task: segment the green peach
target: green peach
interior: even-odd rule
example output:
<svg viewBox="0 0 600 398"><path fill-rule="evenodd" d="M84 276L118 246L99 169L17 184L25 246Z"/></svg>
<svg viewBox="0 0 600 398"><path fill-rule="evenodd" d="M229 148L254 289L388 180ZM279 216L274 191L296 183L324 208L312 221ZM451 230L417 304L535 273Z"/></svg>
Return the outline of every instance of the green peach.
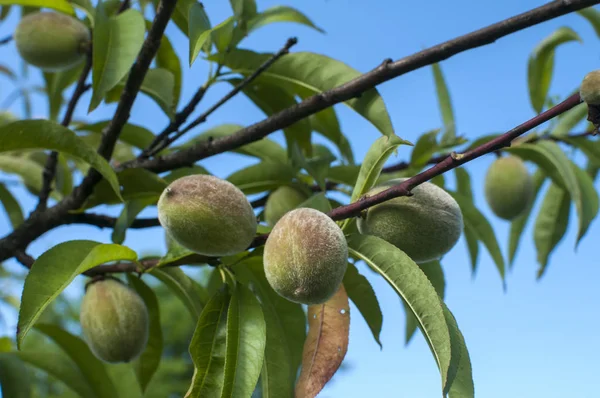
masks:
<svg viewBox="0 0 600 398"><path fill-rule="evenodd" d="M272 193L269 196L265 205L264 213L266 222L271 226L275 225L280 218L286 213L294 209L306 200L307 200L309 196L301 190L291 186L281 186Z"/></svg>
<svg viewBox="0 0 600 398"><path fill-rule="evenodd" d="M348 253L348 247L344 234L336 223L325 214L314 209L306 208L299 208L286 213L277 223L271 232L265 244L263 260L266 278L273 289L281 296L293 302L310 305L320 304L325 302L335 294L341 285L347 267Z"/></svg>
<svg viewBox="0 0 600 398"><path fill-rule="evenodd" d="M395 198L367 209L363 217L359 218L357 224L360 233L376 236L392 244L402 250L415 262L422 263L438 259L451 250L460 238L463 230L463 217L459 205L445 190L430 182L426 182L419 185L412 190L412 196ZM405 177L384 182L367 193L367 196L371 196L407 180Z"/></svg>
<svg viewBox="0 0 600 398"><path fill-rule="evenodd" d="M187 249L206 256L221 256L234 255L247 249L257 232L257 221L253 209L243 192L230 182L213 176L199 174L182 177L172 182L163 192L158 202L158 209L159 221L173 239Z"/></svg>
<svg viewBox="0 0 600 398"><path fill-rule="evenodd" d="M487 171L484 188L486 200L492 211L499 217L506 220L513 220L524 212L528 207L533 196L533 184L529 173L524 163L520 158L513 156L505 156L495 160Z"/></svg>
<svg viewBox="0 0 600 398"><path fill-rule="evenodd" d="M596 70L589 73L585 76L581 84L580 89L580 96L583 101L590 105L600 105L600 70Z"/></svg>
<svg viewBox="0 0 600 398"><path fill-rule="evenodd" d="M121 282L113 279L106 279L93 282L87 286L85 294L81 304L80 321L84 336L91 350L99 359L111 363L129 362L138 357L146 347L149 329L149 315L144 302L135 291Z"/></svg>
<svg viewBox="0 0 600 398"><path fill-rule="evenodd" d="M15 30L14 37L17 49L21 57L28 63L45 71L53 72L71 68L83 61L90 45L91 39L89 29L79 20L67 15L55 12L35 12L23 17Z"/></svg>

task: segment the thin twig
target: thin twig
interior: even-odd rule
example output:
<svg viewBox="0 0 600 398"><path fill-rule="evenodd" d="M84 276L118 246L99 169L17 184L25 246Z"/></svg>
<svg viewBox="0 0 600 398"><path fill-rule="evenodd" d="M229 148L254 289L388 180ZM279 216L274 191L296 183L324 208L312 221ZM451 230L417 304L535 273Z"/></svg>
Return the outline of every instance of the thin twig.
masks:
<svg viewBox="0 0 600 398"><path fill-rule="evenodd" d="M274 54L251 74L244 79L222 98L182 130L178 132L170 138L166 138L162 143L150 152L149 156L153 156L171 144L193 128L206 121L209 116L224 104L240 92L264 72L274 63L283 56L289 53L290 48L297 44L297 38L293 37L288 39L284 46L276 53Z"/></svg>
<svg viewBox="0 0 600 398"><path fill-rule="evenodd" d="M31 269L32 266L35 261L35 259L34 258L23 251L22 250L18 250L15 254L15 258L16 258L18 262L25 266L27 268Z"/></svg>
<svg viewBox="0 0 600 398"><path fill-rule="evenodd" d="M2 39L0 39L0 45L4 45L7 44L13 40L13 36L11 35L8 36Z"/></svg>
<svg viewBox="0 0 600 398"><path fill-rule="evenodd" d="M118 10L117 14L119 14L125 11L131 7L130 0L124 0L121 4Z"/></svg>
<svg viewBox="0 0 600 398"><path fill-rule="evenodd" d="M70 124L75 109L78 102L81 97L89 88L89 86L85 84L92 67L92 54L90 50L87 55L84 67L80 75L74 91L68 104L61 125L66 127ZM47 206L48 199L52 190L52 184L55 177L58 160L58 152L52 151L46 160L43 172L43 178L42 187L39 194L39 200L37 205L35 211L43 211Z"/></svg>

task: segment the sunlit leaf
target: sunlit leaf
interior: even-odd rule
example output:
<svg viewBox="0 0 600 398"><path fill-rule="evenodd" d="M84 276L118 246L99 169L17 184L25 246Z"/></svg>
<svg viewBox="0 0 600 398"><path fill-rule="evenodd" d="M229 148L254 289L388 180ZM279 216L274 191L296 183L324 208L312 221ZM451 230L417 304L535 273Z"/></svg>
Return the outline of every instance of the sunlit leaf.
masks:
<svg viewBox="0 0 600 398"><path fill-rule="evenodd" d="M536 112L540 113L544 107L552 78L554 63L554 57L556 48L561 44L572 41L582 41L577 33L567 27L560 27L540 42L535 48L530 56L528 66L528 80L530 100L533 108Z"/></svg>
<svg viewBox="0 0 600 398"><path fill-rule="evenodd" d="M166 35L161 36L161 43L156 55L156 63L157 67L170 71L173 76L174 83L173 84L173 109L176 109L180 99L182 80L182 73L181 62L170 41Z"/></svg>
<svg viewBox="0 0 600 398"><path fill-rule="evenodd" d="M459 355L460 359L459 360L458 370L450 388L449 394L450 398L475 398L475 392L473 380L471 360L464 337L459 329L455 318L443 301L442 304L445 318L453 336L453 344L458 347Z"/></svg>
<svg viewBox="0 0 600 398"><path fill-rule="evenodd" d="M418 265L399 249L380 238L368 235L354 234L348 238L349 250L350 254L364 261L387 281L401 297L416 317L435 358L441 373L443 393L447 393L457 373L460 356L459 347L453 346L452 341L455 336L444 315L442 301L427 277Z"/></svg>
<svg viewBox="0 0 600 398"><path fill-rule="evenodd" d="M437 137L439 133L439 130L432 130L420 136L412 150L410 162L412 166L419 167L426 165L438 149Z"/></svg>
<svg viewBox="0 0 600 398"><path fill-rule="evenodd" d="M349 81L361 75L358 71L338 61L320 54L305 52L299 52L286 55L273 64L268 70L262 73L260 80L266 79L271 82L285 84L299 85L316 93L320 93L331 89ZM346 104L368 120L386 136L392 136L394 132L390 118L383 100L374 88L361 94L359 98L346 101ZM258 67L271 57L271 54L262 54L247 50L236 49L230 52L225 59L226 65L234 71L246 75L252 74ZM219 59L214 55L208 58L214 61Z"/></svg>
<svg viewBox="0 0 600 398"><path fill-rule="evenodd" d="M237 171L228 176L227 180L235 185L246 194L253 194L272 190L282 185L289 183L296 175L294 170L290 165L271 162L262 162Z"/></svg>
<svg viewBox="0 0 600 398"><path fill-rule="evenodd" d="M43 173L44 167L33 160L14 156L0 155L0 171L10 174L16 174L22 179L23 183L35 193L39 193L42 187L43 181ZM58 200L62 199L62 195L54 189L51 193L51 197Z"/></svg>
<svg viewBox="0 0 600 398"><path fill-rule="evenodd" d="M301 398L315 397L336 372L340 366L346 354L348 346L350 319L350 308L347 294L342 283L336 294L322 305L312 305L308 307L308 320L309 328L304 346L301 372L295 388L296 397Z"/></svg>
<svg viewBox="0 0 600 398"><path fill-rule="evenodd" d="M34 263L25 280L19 314L17 333L17 344L19 348L28 332L45 309L73 280L77 276L93 267L110 261L121 260L135 261L138 255L132 250L123 246L112 244L104 244L88 240L73 240L58 244L41 255Z"/></svg>
<svg viewBox="0 0 600 398"><path fill-rule="evenodd" d="M64 153L82 160L89 164L103 176L120 199L119 186L117 178L114 172L106 160L96 153L95 149L86 144L70 130L54 122L47 120L24 120L11 123L7 125L0 127L0 153L4 152L27 149L48 149Z"/></svg>
<svg viewBox="0 0 600 398"><path fill-rule="evenodd" d="M143 300L148 310L149 318L149 334L148 341L144 350L140 356L134 363L135 372L142 391L145 391L147 387L158 368L160 363L163 350L163 338L160 320L159 306L157 298L153 290L140 279L128 274L128 278L129 284L133 287Z"/></svg>
<svg viewBox="0 0 600 398"><path fill-rule="evenodd" d="M143 44L145 32L145 23L144 18L139 11L132 9L127 10L117 15L108 16L104 7L103 2L99 2L96 11L93 38L92 96L89 108L89 113L98 106L107 92L118 84L131 68Z"/></svg>
<svg viewBox="0 0 600 398"><path fill-rule="evenodd" d="M146 149L156 136L152 132L141 126L130 123L126 123L123 127L119 136L119 140L132 146L141 149ZM102 121L91 124L82 124L75 127L75 131L86 131L101 134L105 128L109 125L110 120Z"/></svg>
<svg viewBox="0 0 600 398"><path fill-rule="evenodd" d="M589 7L584 9L576 11L577 13L588 20L594 29L598 37L600 37L600 12L593 7Z"/></svg>
<svg viewBox="0 0 600 398"><path fill-rule="evenodd" d="M49 8L57 10L70 15L74 15L75 13L73 8L69 2L65 0L0 0L0 5L19 5L29 7L36 7Z"/></svg>
<svg viewBox="0 0 600 398"><path fill-rule="evenodd" d="M583 103L578 105L561 115L561 116L558 120L558 122L550 134L557 137L563 137L571 133L573 128L581 122L587 118L588 114L588 109L585 103Z"/></svg>
<svg viewBox="0 0 600 398"><path fill-rule="evenodd" d="M324 31L313 23L309 18L296 9L286 6L274 6L258 14L248 21L248 30L251 31L256 30L271 23L284 22L291 22L304 25L314 29L324 34Z"/></svg>
<svg viewBox="0 0 600 398"><path fill-rule="evenodd" d="M347 271L344 276L343 283L349 298L354 303L369 327L377 344L381 347L380 335L383 321L383 317L376 294L368 280L362 275L358 271L354 264L348 263Z"/></svg>
<svg viewBox="0 0 600 398"><path fill-rule="evenodd" d="M139 199L130 201L125 204L115 223L111 237L112 243L122 244L125 239L127 230L132 224L140 213L147 207L155 203L155 198L151 198L149 199Z"/></svg>
<svg viewBox="0 0 600 398"><path fill-rule="evenodd" d="M452 105L448 88L443 75L440 65L436 62L432 67L438 102L444 125L444 133L441 140L442 145L452 142L456 137L456 127Z"/></svg>
<svg viewBox="0 0 600 398"><path fill-rule="evenodd" d="M211 25L203 6L199 3L193 3L190 7L188 12L189 20L191 21L188 25L189 49L189 65L191 66L199 53L210 37Z"/></svg>

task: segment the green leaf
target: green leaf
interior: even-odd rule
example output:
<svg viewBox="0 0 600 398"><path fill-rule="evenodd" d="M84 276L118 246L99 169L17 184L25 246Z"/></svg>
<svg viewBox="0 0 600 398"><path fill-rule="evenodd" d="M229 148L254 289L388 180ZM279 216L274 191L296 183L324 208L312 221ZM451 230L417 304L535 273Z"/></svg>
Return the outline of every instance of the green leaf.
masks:
<svg viewBox="0 0 600 398"><path fill-rule="evenodd" d="M580 149L588 158L591 163L595 165L600 165L600 141L595 140L591 140L585 137L569 138L563 138L560 140L574 147Z"/></svg>
<svg viewBox="0 0 600 398"><path fill-rule="evenodd" d="M131 9L117 15L108 17L103 2L99 2L96 9L95 26L93 33L93 40L92 97L88 112L94 111L101 102L107 92L118 84L129 71L143 45L145 30L145 19L139 11Z"/></svg>
<svg viewBox="0 0 600 398"><path fill-rule="evenodd" d="M197 11L190 15L192 8L203 8L203 5L197 0L179 0L176 5L176 7L172 15L172 19L183 34L189 37L189 32L191 28L189 25L204 26L205 22L204 17ZM157 0L153 0L155 7L158 5L159 1Z"/></svg>
<svg viewBox="0 0 600 398"><path fill-rule="evenodd" d="M308 306L308 317L309 329L303 351L302 369L295 388L296 396L301 397L315 397L338 370L347 352L350 322L350 308L347 294L342 283L337 293L326 302L320 305L314 305Z"/></svg>
<svg viewBox="0 0 600 398"><path fill-rule="evenodd" d="M223 389L225 371L228 309L231 297L224 286L209 300L199 318L190 344L189 351L195 368L190 388L185 396L192 397L212 397L220 396Z"/></svg>
<svg viewBox="0 0 600 398"><path fill-rule="evenodd" d="M442 145L454 141L456 137L456 125L449 91L439 64L435 62L432 67L438 102L444 125L444 133L441 140Z"/></svg>
<svg viewBox="0 0 600 398"><path fill-rule="evenodd" d="M34 263L25 280L20 307L17 331L17 346L20 348L24 338L44 310L73 280L76 276L96 266L110 261L121 260L137 261L137 254L132 250L123 246L112 244L104 244L88 240L72 240L57 245L42 254Z"/></svg>
<svg viewBox="0 0 600 398"><path fill-rule="evenodd" d="M7 189L5 185L0 183L0 201L10 221L13 228L14 229L24 221L22 210L19 204L11 192Z"/></svg>
<svg viewBox="0 0 600 398"><path fill-rule="evenodd" d="M117 364L111 364L107 369L109 376L117 388L117 393L116 398L142 398L143 394L141 387L136 376L136 373L131 363L119 363Z"/></svg>
<svg viewBox="0 0 600 398"><path fill-rule="evenodd" d="M531 103L534 110L540 114L546 101L552 78L554 63L554 57L556 48L561 44L572 41L577 41L582 42L577 33L567 27L560 27L540 42L533 51L528 62L528 82L530 98Z"/></svg>
<svg viewBox="0 0 600 398"><path fill-rule="evenodd" d="M382 347L380 339L383 317L376 294L368 280L362 275L358 271L354 264L348 263L346 274L344 275L343 284L350 299L354 303L369 327L377 344Z"/></svg>
<svg viewBox="0 0 600 398"><path fill-rule="evenodd" d="M331 107L310 116L309 119L311 125L314 130L329 140L337 146L344 160L352 165L354 164L354 155L350 144L348 140L341 131L338 119L334 107Z"/></svg>
<svg viewBox="0 0 600 398"><path fill-rule="evenodd" d="M552 251L564 236L568 225L570 209L570 198L568 192L555 184L552 184L547 191L539 212L535 222L534 233L534 240L537 252L537 258L540 265L538 272L538 279L542 276L545 271L549 256Z"/></svg>
<svg viewBox="0 0 600 398"><path fill-rule="evenodd" d="M64 99L62 94L65 89L76 82L81 74L84 67L83 63L78 65L67 70L52 73L48 72L44 72L43 74L46 85L46 91L49 103L49 111L50 119L56 121L61 107L64 103Z"/></svg>
<svg viewBox="0 0 600 398"><path fill-rule="evenodd" d="M439 133L439 129L438 129L427 132L420 136L415 145L411 154L411 166L421 167L427 164L432 156L436 153L439 148L437 141L437 136Z"/></svg>
<svg viewBox="0 0 600 398"><path fill-rule="evenodd" d="M0 0L0 5L19 5L29 7L33 7L50 8L71 15L75 15L75 11L69 2L65 0Z"/></svg>
<svg viewBox="0 0 600 398"><path fill-rule="evenodd" d="M41 190L43 183L43 173L44 167L33 160L25 158L5 155L0 155L0 170L6 173L19 175L25 185L37 195ZM62 195L54 189L51 193L51 198L58 200L62 199ZM55 183L53 183L53 188L55 188Z"/></svg>
<svg viewBox="0 0 600 398"><path fill-rule="evenodd" d="M237 171L227 177L227 180L235 185L246 194L251 194L258 193L275 189L280 186L289 183L296 175L294 170L290 165L265 161Z"/></svg>
<svg viewBox="0 0 600 398"><path fill-rule="evenodd" d="M444 301L446 284L443 270L440 262L436 260L436 261L427 262L419 265L424 274L426 275L432 285L442 301ZM411 310L403 300L406 316L406 323L405 344L408 344L413 336L418 326L418 322Z"/></svg>
<svg viewBox="0 0 600 398"><path fill-rule="evenodd" d="M287 163L287 152L276 142L268 138L262 139L235 149L233 152L258 158L267 161ZM236 124L223 124L214 127L196 136L188 142L180 146L181 149L214 139L233 135L244 127Z"/></svg>
<svg viewBox="0 0 600 398"><path fill-rule="evenodd" d="M2 392L2 396L9 398L28 398L32 397L32 391L33 383L29 371L21 360L17 356L2 354L0 351L0 385Z"/></svg>
<svg viewBox="0 0 600 398"><path fill-rule="evenodd" d="M469 224L470 229L477 234L478 239L483 242L495 263L503 282L505 279L505 263L493 229L490 223L485 217L477 208L471 199L456 193L448 192L452 195L459 205L463 214L464 222L465 224Z"/></svg>
<svg viewBox="0 0 600 398"><path fill-rule="evenodd" d="M147 344L145 349L138 359L134 362L134 367L137 378L142 391L146 391L147 387L158 368L160 363L163 350L163 338L160 320L159 304L156 296L152 289L139 278L134 277L128 273L128 282L133 287L143 300L148 310L149 316L149 335Z"/></svg>
<svg viewBox="0 0 600 398"><path fill-rule="evenodd" d="M198 165L194 165L190 167L185 167L179 168L175 170L164 176L164 180L168 183L172 182L179 178L190 175L197 174L205 174L210 175L211 173L206 170L206 169Z"/></svg>
<svg viewBox="0 0 600 398"><path fill-rule="evenodd" d="M96 169L108 182L120 200L119 186L117 178L114 172L106 160L97 154L95 150L86 144L70 130L54 122L47 120L24 120L11 123L7 125L0 127L0 153L18 150L31 149L47 149L65 153L86 162Z"/></svg>
<svg viewBox="0 0 600 398"><path fill-rule="evenodd" d="M291 22L301 24L314 29L324 34L324 30L315 25L309 18L299 11L291 7L283 6L274 6L258 14L248 21L248 30L253 31L272 23L283 22Z"/></svg>
<svg viewBox="0 0 600 398"><path fill-rule="evenodd" d="M577 13L588 20L594 29L598 37L600 37L600 12L593 7L590 7L577 11Z"/></svg>
<svg viewBox="0 0 600 398"><path fill-rule="evenodd" d="M450 398L475 398L475 394L470 357L465 341L464 337L458 327L457 321L454 316L450 311L445 303L442 302L445 317L452 335L454 335L453 342L458 348L460 356L457 374L452 384L449 392Z"/></svg>
<svg viewBox="0 0 600 398"><path fill-rule="evenodd" d="M338 61L320 54L305 52L287 54L276 62L257 79L261 81L267 80L274 84L283 84L300 86L310 90L314 93L321 93L345 83L357 77L362 76L360 72ZM359 98L346 101L347 105L369 121L386 136L394 135L394 130L388 113L385 104L376 89L371 89L361 94ZM272 54L262 54L246 50L236 49L228 53L224 63L231 69L244 75L250 75L262 64L272 56ZM218 61L218 56L212 55L209 60Z"/></svg>
<svg viewBox="0 0 600 398"><path fill-rule="evenodd" d="M204 288L184 273L181 269L173 267L167 267L163 268L155 268L149 273L158 279L166 285L182 302L185 305L193 319L196 320L201 313L204 305L207 301L206 292Z"/></svg>
<svg viewBox="0 0 600 398"><path fill-rule="evenodd" d="M37 324L36 329L46 335L65 351L65 352L76 364L80 370L84 378L96 394L97 398L114 398L117 392L115 386L110 379L104 364L98 359L94 355L83 340L57 326L48 324Z"/></svg>
<svg viewBox="0 0 600 398"><path fill-rule="evenodd" d="M210 37L211 25L203 6L199 3L194 2L189 9L188 15L191 22L188 26L189 48L189 65L191 66L201 50L205 45Z"/></svg>
<svg viewBox="0 0 600 398"><path fill-rule="evenodd" d="M471 199L473 198L471 179L469 174L464 167L454 168L454 170L456 177L456 191L460 194Z"/></svg>
<svg viewBox="0 0 600 398"><path fill-rule="evenodd" d="M475 274L477 268L479 253L479 245L478 234L474 227L469 224L465 223L464 226L464 232L465 240L470 257L471 261L471 266L472 274Z"/></svg>
<svg viewBox="0 0 600 398"><path fill-rule="evenodd" d="M168 69L154 68L148 70L140 88L140 91L152 98L171 120L173 120L174 114L174 101L173 97L175 80L171 72ZM119 101L125 87L126 79L122 79L119 83L106 93L105 103L113 103Z"/></svg>
<svg viewBox="0 0 600 398"><path fill-rule="evenodd" d="M123 127L119 136L119 140L132 146L141 149L145 149L154 140L155 136L152 132L141 126L129 123L126 123ZM91 124L82 124L75 127L75 131L86 131L98 134L102 134L102 131L108 126L111 121L107 119L106 121L102 121Z"/></svg>
<svg viewBox="0 0 600 398"><path fill-rule="evenodd" d="M582 196L581 202L582 206L578 233L575 247L577 247L582 238L585 236L591 223L598 214L599 206L599 197L594 185L594 181L588 173L572 162L570 164L576 176L578 184L580 188Z"/></svg>
<svg viewBox="0 0 600 398"><path fill-rule="evenodd" d="M577 175L572 166L572 163L566 155L557 144L548 140L543 140L533 144L524 144L508 149L508 151L537 164L552 178L554 182L566 189L575 205L578 216L578 240L583 236L595 214L589 203L584 203L581 185L581 176Z"/></svg>
<svg viewBox="0 0 600 398"><path fill-rule="evenodd" d="M257 14L257 8L255 0L230 0L231 5L235 16L240 20L247 20L251 18Z"/></svg>
<svg viewBox="0 0 600 398"><path fill-rule="evenodd" d="M258 79L241 90L246 96L268 116L284 110L297 104L293 94L281 87L274 81L262 81ZM283 129L288 149L289 152L296 141L301 149L306 152L311 151L311 128L309 119L303 119ZM236 86L241 83L242 79L228 79L227 81L234 86Z"/></svg>
<svg viewBox="0 0 600 398"><path fill-rule="evenodd" d="M359 198L370 190L375 184L385 163L391 154L396 151L396 148L402 144L411 144L395 135L389 137L385 136L379 138L374 142L365 156L356 182L354 188L350 202L356 202Z"/></svg>
<svg viewBox="0 0 600 398"><path fill-rule="evenodd" d="M156 55L156 67L170 71L173 76L174 83L173 84L173 109L176 109L180 99L182 80L182 72L181 63L170 41L166 35L161 36L161 43Z"/></svg>
<svg viewBox="0 0 600 398"><path fill-rule="evenodd" d="M118 244L122 244L125 239L127 229L132 225L139 213L149 206L156 203L155 198L151 198L147 199L139 199L130 201L125 204L115 224L111 237L112 242Z"/></svg>
<svg viewBox="0 0 600 398"><path fill-rule="evenodd" d="M529 205L522 215L512 221L510 229L508 254L509 266L512 266L515 258L519 242L524 229L529 219L532 210L535 204L535 200L546 179L545 174L539 169L533 174L532 179L533 191L532 198Z"/></svg>
<svg viewBox="0 0 600 398"><path fill-rule="evenodd" d="M586 104L583 103L578 105L561 115L556 125L552 131L550 135L557 137L564 137L570 133L575 126L576 126L588 116L588 109Z"/></svg>
<svg viewBox="0 0 600 398"><path fill-rule="evenodd" d="M244 397L252 395L260 375L263 363L266 339L266 326L260 303L251 291L240 283L236 283L233 291L228 310L227 318L226 357L225 362L224 385L221 397Z"/></svg>
<svg viewBox="0 0 600 398"><path fill-rule="evenodd" d="M302 358L302 346L306 337L306 319L303 309L299 304L291 302L283 298L272 289L265 276L261 257L253 257L236 265L234 269L239 281L246 284L252 284L260 298L266 325L266 339L265 356L262 366L261 380L262 398L293 398L293 388L296 378L297 370Z"/></svg>
<svg viewBox="0 0 600 398"><path fill-rule="evenodd" d="M339 166L331 167L328 171L327 178L331 181L343 184L354 187L361 169L361 166L341 165L343 166Z"/></svg>
<svg viewBox="0 0 600 398"><path fill-rule="evenodd" d="M349 250L350 254L366 262L369 266L382 275L401 297L416 317L427 341L433 353L441 373L443 393L447 394L458 370L460 356L459 347L452 346L452 329L448 324L443 311L443 302L428 279L419 266L415 263L403 252L394 246L383 240L374 236L357 234L353 234L348 239Z"/></svg>
<svg viewBox="0 0 600 398"><path fill-rule="evenodd" d="M320 192L322 193L317 193L310 197L299 205L298 204L297 208L310 208L318 210L324 213L326 213L332 210L331 204L327 198L325 192Z"/></svg>

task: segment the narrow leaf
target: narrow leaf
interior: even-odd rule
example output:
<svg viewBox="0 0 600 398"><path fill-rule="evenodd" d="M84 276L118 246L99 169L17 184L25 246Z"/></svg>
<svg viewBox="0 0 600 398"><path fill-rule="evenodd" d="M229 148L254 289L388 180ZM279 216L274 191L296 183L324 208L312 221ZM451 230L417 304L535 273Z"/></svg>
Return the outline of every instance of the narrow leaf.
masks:
<svg viewBox="0 0 600 398"><path fill-rule="evenodd" d="M260 80L267 79L275 84L296 85L309 89L315 93L321 93L345 83L361 75L360 72L338 61L320 54L305 52L290 53L280 59L261 75ZM349 106L379 129L382 134L390 136L394 134L394 130L384 102L377 91L372 89L363 93L359 98L346 101L345 104ZM257 53L247 50L236 49L227 54L225 64L234 71L246 75L250 74L273 55ZM220 59L216 56L211 56L208 60L216 61Z"/></svg>
<svg viewBox="0 0 600 398"><path fill-rule="evenodd" d="M465 223L464 226L464 234L465 240L470 257L471 261L471 266L472 274L474 275L477 269L478 260L479 256L479 244L478 233L471 224Z"/></svg>
<svg viewBox="0 0 600 398"><path fill-rule="evenodd" d="M130 9L114 16L107 15L103 2L99 2L96 11L93 39L92 96L88 112L93 111L101 102L106 93L120 82L123 77L127 74L135 60L143 44L145 32L145 23L144 18L138 10Z"/></svg>
<svg viewBox="0 0 600 398"><path fill-rule="evenodd" d="M598 37L600 37L600 12L593 7L589 7L584 9L577 11L577 13L588 20L594 29Z"/></svg>
<svg viewBox="0 0 600 398"><path fill-rule="evenodd" d="M223 387L226 357L227 319L227 312L231 297L224 287L223 287L208 301L199 318L191 341L189 350L194 366L194 373L190 387L185 398L220 396Z"/></svg>
<svg viewBox="0 0 600 398"><path fill-rule="evenodd" d="M286 164L270 162L262 162L237 171L227 177L227 180L235 185L246 194L253 194L273 190L292 181L296 174L293 168Z"/></svg>
<svg viewBox="0 0 600 398"><path fill-rule="evenodd" d="M107 181L118 197L121 198L118 180L113 170L106 160L96 153L95 149L85 143L70 130L54 122L47 120L22 120L0 127L0 153L18 150L31 149L47 149L65 153L86 162L99 172Z"/></svg>
<svg viewBox="0 0 600 398"><path fill-rule="evenodd" d="M573 131L571 130L585 119L588 115L588 109L586 104L583 103L576 106L563 114L559 117L558 122L551 132L551 135L557 137L564 137Z"/></svg>
<svg viewBox="0 0 600 398"><path fill-rule="evenodd" d="M509 266L512 266L523 231L530 217L531 212L535 204L535 199L537 198L538 194L546 179L546 175L539 169L533 174L532 179L533 191L532 198L528 207L519 217L512 221L510 230L508 254Z"/></svg>
<svg viewBox="0 0 600 398"><path fill-rule="evenodd" d="M172 267L166 268L156 268L151 271L150 274L158 279L166 285L183 303L187 308L195 321L202 311L203 306L207 300L206 294L204 288L184 273L181 269Z"/></svg>
<svg viewBox="0 0 600 398"><path fill-rule="evenodd" d="M170 71L173 76L174 83L173 84L173 108L176 109L180 99L182 80L182 69L180 60L171 43L167 36L163 35L161 38L161 43L156 55L156 63L157 67Z"/></svg>
<svg viewBox="0 0 600 398"><path fill-rule="evenodd" d="M139 149L145 149L154 140L155 136L152 132L141 126L129 123L123 127L119 136L119 140ZM82 124L75 127L75 131L86 131L98 134L102 134L103 130L109 125L110 120L106 120L90 124Z"/></svg>
<svg viewBox="0 0 600 398"><path fill-rule="evenodd" d="M0 351L0 385L2 393L2 396L13 398L32 398L32 392L33 382L29 371L21 360L17 356L2 354Z"/></svg>
<svg viewBox="0 0 600 398"><path fill-rule="evenodd" d="M417 167L421 167L427 164L427 163L434 154L439 149L437 141L437 137L439 133L439 130L434 130L423 134L420 136L415 145L411 154L411 165Z"/></svg>
<svg viewBox="0 0 600 398"><path fill-rule="evenodd" d="M73 280L76 276L98 265L108 262L118 260L137 261L137 254L132 250L123 246L112 244L104 244L88 240L74 240L59 244L42 254L33 264L30 271L25 280L20 307L17 331L17 346L20 348L24 338L44 310Z"/></svg>
<svg viewBox="0 0 600 398"><path fill-rule="evenodd" d="M0 0L0 5L19 5L27 7L33 7L50 8L70 15L74 15L75 11L69 2L65 0Z"/></svg>
<svg viewBox="0 0 600 398"><path fill-rule="evenodd" d="M571 162L571 166L576 176L578 184L580 188L582 196L581 202L582 206L580 219L580 223L576 243L576 247L587 232L589 227L598 214L599 206L599 197L594 185L594 181L588 173L575 164Z"/></svg>
<svg viewBox="0 0 600 398"><path fill-rule="evenodd" d="M443 394L447 394L457 372L460 355L457 347L452 347L452 331L444 316L442 300L420 267L403 252L394 246L383 240L374 236L357 234L352 234L348 240L350 254L364 261L377 272L382 275L406 303L417 319L435 358L441 374Z"/></svg>
<svg viewBox="0 0 600 398"><path fill-rule="evenodd" d="M4 208L13 228L14 229L24 221L23 213L21 208L19 204L15 198L9 190L5 186L5 185L0 183L0 202Z"/></svg>
<svg viewBox="0 0 600 398"><path fill-rule="evenodd" d="M432 67L438 102L444 125L444 133L441 140L442 145L454 141L456 137L456 127L452 105L448 88L443 75L440 65L436 62Z"/></svg>
<svg viewBox="0 0 600 398"><path fill-rule="evenodd" d="M318 305L312 305L308 307L308 319L309 327L307 337L304 346L302 368L295 390L296 398L314 398L338 370L346 354L348 346L350 319L350 309L347 295L343 283L336 294L324 304Z"/></svg>
<svg viewBox="0 0 600 398"><path fill-rule="evenodd" d="M324 30L315 25L311 20L299 11L291 7L283 6L275 6L265 10L248 21L248 30L253 31L272 23L283 22L291 22L304 25L314 29L324 34Z"/></svg>
<svg viewBox="0 0 600 398"><path fill-rule="evenodd" d="M354 303L369 327L377 344L381 347L380 335L382 327L383 317L377 297L373 288L367 279L359 273L355 265L349 262L345 276L344 274L343 284L350 299Z"/></svg>
<svg viewBox="0 0 600 398"><path fill-rule="evenodd" d="M210 22L203 6L199 3L195 2L189 9L189 18L191 22L188 26L189 46L189 65L191 66L201 50L203 48L210 37L211 27Z"/></svg>
<svg viewBox="0 0 600 398"><path fill-rule="evenodd" d="M459 329L455 318L448 308L445 303L442 303L445 317L450 329L455 337L452 342L459 347L460 357L457 374L451 386L449 393L450 398L475 398L475 393L472 372L472 367L469 354L464 337Z"/></svg>
<svg viewBox="0 0 600 398"><path fill-rule="evenodd" d="M225 362L224 387L220 397L243 397L252 395L260 375L263 363L266 339L266 326L260 303L251 291L240 283L236 283L229 305L227 319L226 357Z"/></svg>
<svg viewBox="0 0 600 398"><path fill-rule="evenodd" d="M538 279L542 276L546 269L548 259L550 254L563 237L566 231L568 225L570 209L570 198L568 192L553 183L547 191L539 212L535 222L534 233L534 240L537 252L537 258L540 265L538 272Z"/></svg>

